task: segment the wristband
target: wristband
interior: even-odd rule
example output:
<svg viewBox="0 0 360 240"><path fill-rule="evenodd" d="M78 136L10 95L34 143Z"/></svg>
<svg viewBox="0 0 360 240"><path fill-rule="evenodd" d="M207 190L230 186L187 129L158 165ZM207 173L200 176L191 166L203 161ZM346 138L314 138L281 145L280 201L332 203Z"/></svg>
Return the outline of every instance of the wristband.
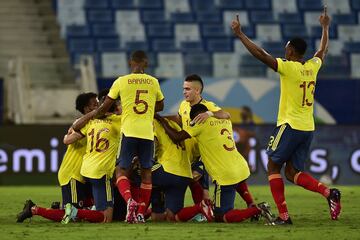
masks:
<svg viewBox="0 0 360 240"><path fill-rule="evenodd" d="M209 117L213 117L214 115L215 114L211 111L206 111L206 113L207 113Z"/></svg>

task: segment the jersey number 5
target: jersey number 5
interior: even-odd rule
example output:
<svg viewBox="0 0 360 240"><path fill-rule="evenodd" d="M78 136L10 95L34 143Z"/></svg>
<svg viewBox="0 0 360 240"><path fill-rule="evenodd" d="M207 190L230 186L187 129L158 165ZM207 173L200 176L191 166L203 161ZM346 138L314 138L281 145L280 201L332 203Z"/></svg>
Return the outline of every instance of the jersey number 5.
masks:
<svg viewBox="0 0 360 240"><path fill-rule="evenodd" d="M136 106L133 107L133 111L138 114L145 114L147 112L148 108L149 107L147 102L144 100L140 99L140 95L143 94L147 94L148 92L148 90L137 90L136 93L135 102ZM138 109L139 105L143 105L143 109L141 110Z"/></svg>
<svg viewBox="0 0 360 240"><path fill-rule="evenodd" d="M98 153L105 152L109 147L109 140L105 138L100 138L101 133L105 132L109 132L109 130L108 128L104 128L102 129L101 129L97 132L96 136L95 151L100 152ZM95 133L93 128L88 134L91 138L91 145L90 154L94 149L94 135ZM100 148L100 145L104 147L102 148Z"/></svg>
<svg viewBox="0 0 360 240"><path fill-rule="evenodd" d="M303 81L301 85L299 87L303 89L303 95L302 102L302 106L312 106L313 104L313 102L310 102L306 96L306 92L307 92L306 90L312 87L311 93L313 97L315 89L315 82L313 81L308 82L308 83L305 81Z"/></svg>

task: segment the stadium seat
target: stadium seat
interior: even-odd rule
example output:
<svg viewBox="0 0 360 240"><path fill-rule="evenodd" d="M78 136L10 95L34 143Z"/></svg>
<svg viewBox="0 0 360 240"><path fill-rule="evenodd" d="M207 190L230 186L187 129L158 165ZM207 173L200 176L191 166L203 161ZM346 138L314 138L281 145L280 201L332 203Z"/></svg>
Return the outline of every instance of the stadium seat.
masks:
<svg viewBox="0 0 360 240"><path fill-rule="evenodd" d="M212 52L233 52L233 39L231 38L220 38L216 39L208 39L207 42L207 51Z"/></svg>
<svg viewBox="0 0 360 240"><path fill-rule="evenodd" d="M159 9L163 8L163 0L137 0L138 4L138 8L139 7L143 9Z"/></svg>
<svg viewBox="0 0 360 240"><path fill-rule="evenodd" d="M164 11L160 10L144 10L141 15L141 19L143 23L161 22L165 22L165 16Z"/></svg>
<svg viewBox="0 0 360 240"><path fill-rule="evenodd" d="M203 38L214 37L224 37L227 35L222 24L203 24L201 28L201 33Z"/></svg>
<svg viewBox="0 0 360 240"><path fill-rule="evenodd" d="M110 0L110 4L113 9L131 9L135 7L135 3L133 2L136 0Z"/></svg>
<svg viewBox="0 0 360 240"><path fill-rule="evenodd" d="M310 34L312 38L318 38L320 39L322 35L322 27L320 26L313 26L310 30ZM337 37L337 33L335 25L332 25L329 29L329 38L331 39L335 39Z"/></svg>
<svg viewBox="0 0 360 240"><path fill-rule="evenodd" d="M120 51L120 42L118 38L103 38L105 39L99 38L101 39L97 39L97 51L104 52L116 51Z"/></svg>
<svg viewBox="0 0 360 240"><path fill-rule="evenodd" d="M350 0L351 2L351 7L354 11L355 10L359 11L360 9L360 1L358 0Z"/></svg>
<svg viewBox="0 0 360 240"><path fill-rule="evenodd" d="M165 2L164 0L165 7L164 5L165 11L166 19L170 19L171 14L176 13L189 13L191 12L190 9L189 1L170 0L166 0Z"/></svg>
<svg viewBox="0 0 360 240"><path fill-rule="evenodd" d="M140 15L139 11L135 10L117 10L115 13L115 22L118 23L123 24L140 23Z"/></svg>
<svg viewBox="0 0 360 240"><path fill-rule="evenodd" d="M175 41L176 47L180 47L181 43L187 41L192 41L201 42L199 28L198 24L176 24L175 27Z"/></svg>
<svg viewBox="0 0 360 240"><path fill-rule="evenodd" d="M317 10L321 11L323 8L323 6L322 1L306 0L298 0L298 8L301 10L310 10L312 11Z"/></svg>
<svg viewBox="0 0 360 240"><path fill-rule="evenodd" d="M335 24L356 24L357 22L357 16L353 13L349 14L334 14L332 17L332 23Z"/></svg>
<svg viewBox="0 0 360 240"><path fill-rule="evenodd" d="M212 76L212 55L208 53L189 53L184 55L185 73L185 75L196 73L201 76Z"/></svg>
<svg viewBox="0 0 360 240"><path fill-rule="evenodd" d="M195 17L193 13L185 13L179 12L177 13L171 13L170 20L175 23L193 23L195 19Z"/></svg>
<svg viewBox="0 0 360 240"><path fill-rule="evenodd" d="M254 10L270 10L271 8L271 0L245 0L245 5L247 9Z"/></svg>
<svg viewBox="0 0 360 240"><path fill-rule="evenodd" d="M83 26L75 25L70 25L72 26L68 26L66 32L67 32L67 36L71 38L72 37L83 37L90 36L91 32L89 26L87 25Z"/></svg>
<svg viewBox="0 0 360 240"><path fill-rule="evenodd" d="M272 0L272 8L276 16L279 13L295 13L299 10L297 10L297 5L296 0Z"/></svg>
<svg viewBox="0 0 360 240"><path fill-rule="evenodd" d="M308 35L307 31L306 26L299 24L285 24L282 29L283 33L283 37L287 38L300 37L308 37Z"/></svg>
<svg viewBox="0 0 360 240"><path fill-rule="evenodd" d="M309 12L305 12L304 15L304 22L305 24L309 29L314 26L320 26L319 21L319 16L321 15L321 11L313 11Z"/></svg>
<svg viewBox="0 0 360 240"><path fill-rule="evenodd" d="M96 0L85 0L85 8L94 9L104 9L109 7L109 3L108 0L100 0L102 1Z"/></svg>
<svg viewBox="0 0 360 240"><path fill-rule="evenodd" d="M124 47L127 42L134 41L145 41L145 32L144 27L142 24L138 23L134 23L120 24L118 23L116 26L116 30L118 34L121 38L122 46Z"/></svg>
<svg viewBox="0 0 360 240"><path fill-rule="evenodd" d="M227 77L235 77L239 76L239 71L240 55L236 53L214 53L213 56L213 73L214 77L224 78Z"/></svg>
<svg viewBox="0 0 360 240"><path fill-rule="evenodd" d="M73 38L68 40L69 44L68 46L70 51L70 52L87 53L91 53L95 51L95 45L93 40L92 39L84 38Z"/></svg>
<svg viewBox="0 0 360 240"><path fill-rule="evenodd" d="M215 9L214 0L205 0L207 1L201 0L189 0L191 5L192 10L197 13L197 12L202 11L210 11Z"/></svg>
<svg viewBox="0 0 360 240"><path fill-rule="evenodd" d="M252 23L274 23L274 19L273 12L271 11L252 11L250 14L250 19Z"/></svg>
<svg viewBox="0 0 360 240"><path fill-rule="evenodd" d="M231 9L236 10L243 9L245 5L244 2L244 0L235 0L237 1L231 0L218 0L216 6L222 9Z"/></svg>
<svg viewBox="0 0 360 240"><path fill-rule="evenodd" d="M191 53L192 52L203 52L204 48L202 43L198 41L189 41L187 42L181 42L180 46L180 50L183 52L187 53L187 52Z"/></svg>
<svg viewBox="0 0 360 240"><path fill-rule="evenodd" d="M338 39L330 39L329 42L329 46L332 46L328 48L328 55L341 55L343 51L344 44L343 41L342 41ZM316 41L316 48L314 49L318 49L320 44L320 39L319 39L317 40Z"/></svg>
<svg viewBox="0 0 360 240"><path fill-rule="evenodd" d="M126 53L122 53L110 52L109 53L105 52L101 54L102 70L102 77L114 78L115 77L122 75L128 74L128 61Z"/></svg>
<svg viewBox="0 0 360 240"><path fill-rule="evenodd" d="M358 25L338 25L338 38L344 41L360 41L360 26Z"/></svg>
<svg viewBox="0 0 360 240"><path fill-rule="evenodd" d="M326 0L326 2L328 6L328 11L330 14L339 13L349 13L351 12L350 7L349 0Z"/></svg>
<svg viewBox="0 0 360 240"><path fill-rule="evenodd" d="M148 51L149 49L148 43L143 41L129 41L131 42L126 42L125 47L126 51L130 51L139 50Z"/></svg>
<svg viewBox="0 0 360 240"><path fill-rule="evenodd" d="M87 21L90 23L100 23L109 22L113 22L113 12L110 10L99 10L95 9L97 10L91 10L87 11Z"/></svg>
<svg viewBox="0 0 360 240"><path fill-rule="evenodd" d="M281 29L279 25L277 24L259 24L257 25L256 26L256 35L258 40L263 41L263 40L270 41L281 41L282 39L281 33Z"/></svg>
<svg viewBox="0 0 360 240"><path fill-rule="evenodd" d="M177 77L182 78L184 75L184 67L183 58L181 53L158 53L158 65L155 71L156 76L167 77L173 77L173 78Z"/></svg>
<svg viewBox="0 0 360 240"><path fill-rule="evenodd" d="M153 39L152 44L152 49L157 52L172 52L176 51L175 43L173 39Z"/></svg>
<svg viewBox="0 0 360 240"><path fill-rule="evenodd" d="M280 13L278 16L278 20L280 23L287 24L292 23L296 24L300 24L303 23L303 19L301 14L299 13Z"/></svg>
<svg viewBox="0 0 360 240"><path fill-rule="evenodd" d="M231 35L232 37L233 33L232 30L230 26L232 21L236 16L237 14L239 15L239 19L243 27L244 26L249 26L249 22L248 13L247 11L224 11L223 14L223 26L227 35Z"/></svg>
<svg viewBox="0 0 360 240"><path fill-rule="evenodd" d="M220 12L216 11L206 11L202 12L197 12L196 15L196 21L200 23L218 23L222 22L222 20Z"/></svg>
<svg viewBox="0 0 360 240"><path fill-rule="evenodd" d="M98 37L117 37L118 35L116 31L115 26L112 24L105 24L101 23L103 24L93 24L92 29L93 36Z"/></svg>
<svg viewBox="0 0 360 240"><path fill-rule="evenodd" d="M148 24L146 34L147 32L147 36L152 38L155 37L173 37L174 33L173 25L169 23L164 23L160 24L160 23L158 24Z"/></svg>
<svg viewBox="0 0 360 240"><path fill-rule="evenodd" d="M284 57L285 53L285 47L286 43L284 42L279 41L277 42L264 42L262 46L263 46L263 48L273 56L276 57Z"/></svg>
<svg viewBox="0 0 360 240"><path fill-rule="evenodd" d="M358 53L354 54L351 54L351 76L354 78L360 78L360 70L359 66L360 58L360 54Z"/></svg>
<svg viewBox="0 0 360 240"><path fill-rule="evenodd" d="M351 53L360 53L360 42L346 42L345 41L344 46L343 50L346 52Z"/></svg>

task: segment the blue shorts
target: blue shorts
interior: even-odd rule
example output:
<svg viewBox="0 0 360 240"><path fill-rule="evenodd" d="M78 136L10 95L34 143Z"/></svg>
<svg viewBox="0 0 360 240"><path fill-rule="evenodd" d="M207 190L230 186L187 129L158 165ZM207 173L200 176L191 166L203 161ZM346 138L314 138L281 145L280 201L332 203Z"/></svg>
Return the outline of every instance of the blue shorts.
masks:
<svg viewBox="0 0 360 240"><path fill-rule="evenodd" d="M221 218L224 214L233 209L234 209L234 204L236 193L236 188L238 184L230 185L218 185L215 181L214 200L214 214L216 219Z"/></svg>
<svg viewBox="0 0 360 240"><path fill-rule="evenodd" d="M67 203L71 203L73 205L77 208L82 208L83 206L83 201L84 201L86 197L85 188L85 184L82 183L72 178L69 182L68 184L61 186L62 196L62 204L63 208Z"/></svg>
<svg viewBox="0 0 360 240"><path fill-rule="evenodd" d="M202 161L197 161L193 163L191 167L193 172L194 171L195 171L202 175L200 179L198 180L202 187L207 190L209 189L209 176Z"/></svg>
<svg viewBox="0 0 360 240"><path fill-rule="evenodd" d="M154 149L154 143L152 140L136 138L132 137L127 137L124 135L122 135L121 145L120 156L116 163L116 164L125 169L129 169L135 156L139 157L140 164L142 168L147 169L152 168Z"/></svg>
<svg viewBox="0 0 360 240"><path fill-rule="evenodd" d="M104 175L102 178L98 179L87 178L86 180L91 184L96 210L103 211L107 209L109 207L113 207L113 188L111 183L111 179L107 177Z"/></svg>
<svg viewBox="0 0 360 240"><path fill-rule="evenodd" d="M289 124L284 124L275 128L269 142L267 149L267 153L270 159L275 163L281 165L288 161L291 161L295 169L300 171L304 171L305 167L305 162L308 158L308 155L313 136L313 131L303 131L292 129Z"/></svg>
<svg viewBox="0 0 360 240"><path fill-rule="evenodd" d="M184 199L186 190L191 180L192 179L180 176L165 172L162 166L156 170L152 172L152 182L153 186L152 201L152 211L155 213L163 213L167 209L168 209L175 214L179 212L184 206Z"/></svg>

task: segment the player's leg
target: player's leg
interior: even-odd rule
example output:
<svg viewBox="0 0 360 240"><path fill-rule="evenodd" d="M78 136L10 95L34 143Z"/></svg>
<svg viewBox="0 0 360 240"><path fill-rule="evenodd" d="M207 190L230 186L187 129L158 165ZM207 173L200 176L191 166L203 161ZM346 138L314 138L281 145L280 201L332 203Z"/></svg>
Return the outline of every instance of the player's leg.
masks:
<svg viewBox="0 0 360 240"><path fill-rule="evenodd" d="M195 204L200 203L206 196L204 192L204 183L206 176L204 176L204 166L202 162L198 160L191 165L192 169L193 179L190 184L189 187L191 191L192 197ZM208 195L208 187L207 189L207 197Z"/></svg>
<svg viewBox="0 0 360 240"><path fill-rule="evenodd" d="M284 163L290 158L292 154L295 150L298 144L298 139L294 139L293 131L289 125L283 124L275 129L271 137L268 145L267 152L269 159L267 167L268 169L268 177L269 183L273 198L277 206L279 214L279 220L281 220L285 223L290 223L291 220L287 221L289 219L289 215L285 198L285 194L284 183L280 172Z"/></svg>
<svg viewBox="0 0 360 240"><path fill-rule="evenodd" d="M154 142L150 140L144 139L138 139L137 151L141 168L141 177L140 194L139 207L137 213L137 217L139 222L145 222L144 216L147 209L149 205L151 197L152 183L152 175L151 170L153 163L154 146Z"/></svg>
<svg viewBox="0 0 360 240"><path fill-rule="evenodd" d="M137 139L131 137L127 137L122 135L121 143L120 156L116 163L116 185L121 195L127 203L127 209L126 222L133 223L136 219L136 213L138 206L137 202L132 198L131 187L131 183L129 179L130 175L132 162L136 154L137 148Z"/></svg>
<svg viewBox="0 0 360 240"><path fill-rule="evenodd" d="M237 192L242 198L246 203L248 207L252 207L256 205L250 192L247 185L246 180L245 180L241 182L236 186L236 190Z"/></svg>
<svg viewBox="0 0 360 240"><path fill-rule="evenodd" d="M19 213L17 215L17 222L23 222L25 219L30 218L35 215L41 216L47 219L54 221L60 222L64 214L64 210L60 209L55 209L43 208L39 206L32 202L32 200L27 200L24 205L24 206L23 210Z"/></svg>
<svg viewBox="0 0 360 240"><path fill-rule="evenodd" d="M304 140L302 144L297 148L295 152L292 156L290 161L286 164L285 173L288 180L310 191L319 193L327 199L328 201L330 211L331 219L336 220L340 214L341 210L341 205L340 201L341 195L340 191L337 189L330 189L324 184L320 182L309 174L304 172L305 166L305 162L307 158L310 146L312 140L313 132L300 132L303 136Z"/></svg>

